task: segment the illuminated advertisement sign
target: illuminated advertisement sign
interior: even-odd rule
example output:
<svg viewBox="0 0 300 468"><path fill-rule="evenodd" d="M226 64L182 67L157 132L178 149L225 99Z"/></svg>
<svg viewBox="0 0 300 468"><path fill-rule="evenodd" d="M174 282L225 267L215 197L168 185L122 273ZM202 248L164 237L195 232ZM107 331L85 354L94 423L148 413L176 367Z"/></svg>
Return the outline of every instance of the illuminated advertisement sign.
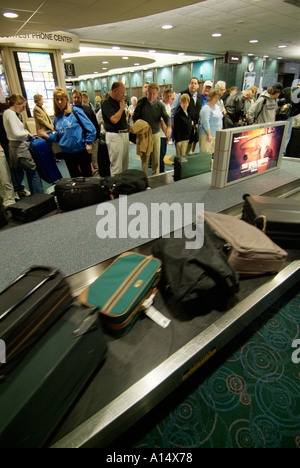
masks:
<svg viewBox="0 0 300 468"><path fill-rule="evenodd" d="M57 80L53 57L53 54L49 53L29 52L15 52L15 58L21 85L24 96L28 100L29 116L33 116L33 108L35 107L34 96L38 94L42 95L44 99L44 106L49 114L53 116L53 92L57 84Z"/></svg>

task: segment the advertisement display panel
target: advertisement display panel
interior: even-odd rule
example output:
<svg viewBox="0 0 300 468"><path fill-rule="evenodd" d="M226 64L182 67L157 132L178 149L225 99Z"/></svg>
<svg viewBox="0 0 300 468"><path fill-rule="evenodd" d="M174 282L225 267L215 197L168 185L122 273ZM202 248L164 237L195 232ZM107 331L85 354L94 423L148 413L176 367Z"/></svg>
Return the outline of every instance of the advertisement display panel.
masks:
<svg viewBox="0 0 300 468"><path fill-rule="evenodd" d="M41 94L44 99L44 106L51 117L54 113L53 104L53 91L57 85L57 80L55 67L52 53L36 52L14 52L15 59L23 94L28 102L28 108L27 112L29 117L33 117L33 110L35 106L34 97L37 94Z"/></svg>
<svg viewBox="0 0 300 468"><path fill-rule="evenodd" d="M281 121L264 124L254 125L234 128L218 131L216 137L216 145L212 178L212 187L221 188L241 181L247 178L252 177L275 170L280 168L281 163L284 150L287 131L287 122Z"/></svg>

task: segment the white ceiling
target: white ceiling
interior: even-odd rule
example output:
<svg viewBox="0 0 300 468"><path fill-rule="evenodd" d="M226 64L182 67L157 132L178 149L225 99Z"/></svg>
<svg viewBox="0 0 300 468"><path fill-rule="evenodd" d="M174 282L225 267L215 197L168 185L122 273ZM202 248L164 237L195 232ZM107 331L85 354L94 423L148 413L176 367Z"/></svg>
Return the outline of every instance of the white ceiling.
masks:
<svg viewBox="0 0 300 468"><path fill-rule="evenodd" d="M127 0L123 2L119 0L100 1L90 0L62 0L1 0L0 12L17 10L20 15L17 21L0 18L0 30L2 36L34 32L65 31L78 35L83 46L93 45L94 49L71 57L75 64L78 74L92 74L96 71L113 74L116 69L124 71L138 61L142 67L148 62L160 66L161 62L155 62L157 54L148 54L149 49L172 53L173 64L178 62L177 52L183 52L192 56L219 56L229 51L240 52L244 54L253 53L255 57L267 55L273 58L281 57L289 61L300 61L300 0L204 0L200 3L182 0ZM99 70L103 58L109 60L108 71ZM120 45L121 51L111 53L111 45ZM160 27L167 23L173 25L173 29L164 30ZM223 37L215 38L211 37L214 32L221 32ZM248 42L255 38L260 42L253 44ZM124 54L130 57L127 62L122 59ZM287 48L278 48L285 44ZM132 53L125 54L126 49ZM99 51L94 47L102 47Z"/></svg>

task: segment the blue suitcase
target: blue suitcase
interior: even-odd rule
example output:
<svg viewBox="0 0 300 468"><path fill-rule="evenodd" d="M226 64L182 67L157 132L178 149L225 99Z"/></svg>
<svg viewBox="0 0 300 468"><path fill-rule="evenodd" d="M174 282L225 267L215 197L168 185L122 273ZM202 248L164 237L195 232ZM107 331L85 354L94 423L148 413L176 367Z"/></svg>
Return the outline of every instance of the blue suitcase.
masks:
<svg viewBox="0 0 300 468"><path fill-rule="evenodd" d="M43 139L33 139L30 144L30 151L33 157L37 167L37 170L41 178L46 182L50 184L53 184L63 177L62 176L50 151L48 143Z"/></svg>

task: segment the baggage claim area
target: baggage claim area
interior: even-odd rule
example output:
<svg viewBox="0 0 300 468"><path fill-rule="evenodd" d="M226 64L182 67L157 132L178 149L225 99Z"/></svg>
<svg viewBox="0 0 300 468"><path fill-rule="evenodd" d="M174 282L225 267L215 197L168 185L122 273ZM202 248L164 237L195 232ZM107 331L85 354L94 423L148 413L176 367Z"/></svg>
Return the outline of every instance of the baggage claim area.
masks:
<svg viewBox="0 0 300 468"><path fill-rule="evenodd" d="M257 318L263 315L274 303L287 294L294 296L299 292L300 276L299 233L300 159L283 156L288 127L285 121L218 131L213 169L182 180L174 181L174 170L148 177L149 189L127 196L127 208L141 203L146 209L149 228L152 205L164 203L168 206L192 204L192 218L196 220L198 207L203 204L205 212L222 214L240 221L245 215L246 197L267 197L278 202L278 209L267 206L261 217L265 221L274 214L286 226L280 234L289 240L277 242L288 254L277 273L240 275L238 290L227 297L199 299L184 303L178 302L160 282L153 304L161 316L156 316L157 322L142 312L127 334L117 338L103 326L105 352L99 364L93 368L84 386L80 381L84 373L80 350L76 345L78 324L72 317L72 308L63 316L29 353L12 373L12 378L0 384L0 447L91 448L115 447L114 443L191 378L201 374L210 364L210 359L220 354L231 343ZM43 265L57 269L66 280L75 302L71 306L78 311L80 298L120 255L130 252L147 256L152 256L158 240L150 235L135 238L129 234L114 238L100 238L97 230L100 217L96 204L72 211L53 213L31 223L10 225L0 231L1 270L0 287L1 292L25 271L35 265ZM263 171L242 171L242 156L234 145L236 133L249 132L250 140L258 132L273 148L276 154L274 160ZM71 357L68 370L64 369L63 356L57 361L57 369L47 362L46 350L59 354L64 324L72 336ZM51 45L59 81L65 82L58 48L71 47L74 35L48 35L45 39L64 43ZM124 198L107 201L113 208L115 226L120 226L124 218ZM50 369L43 381L35 381L44 371L35 372L34 366L38 366L46 361ZM9 42L4 55L10 65L15 60L10 48L17 47ZM193 229L193 224L187 225L183 217L176 226L176 230ZM95 310L79 325L88 327L95 316ZM161 216L156 219L160 234L164 224ZM70 390L64 402L63 385ZM172 235L174 228L171 223L168 233ZM55 402L61 392L59 403Z"/></svg>

